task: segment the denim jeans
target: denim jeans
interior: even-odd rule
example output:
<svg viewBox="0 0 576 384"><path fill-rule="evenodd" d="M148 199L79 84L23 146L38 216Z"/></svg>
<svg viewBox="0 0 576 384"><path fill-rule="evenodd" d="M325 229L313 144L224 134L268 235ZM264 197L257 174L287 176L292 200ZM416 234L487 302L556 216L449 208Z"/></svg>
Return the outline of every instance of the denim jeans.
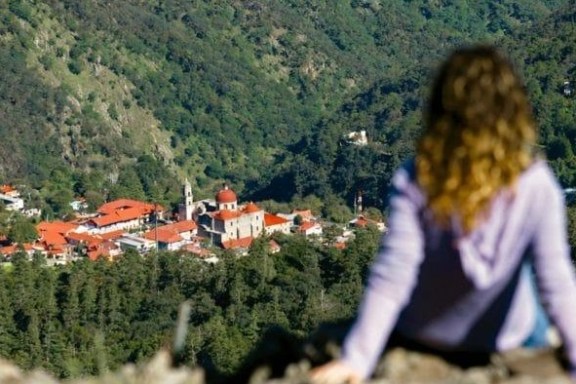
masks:
<svg viewBox="0 0 576 384"><path fill-rule="evenodd" d="M529 277L536 308L536 319L535 324L531 333L525 341L524 341L522 346L528 348L541 348L550 346L550 342L548 336L548 332L550 328L550 323L547 315L540 301L536 285L535 277L530 264L524 262L522 274L526 273Z"/></svg>

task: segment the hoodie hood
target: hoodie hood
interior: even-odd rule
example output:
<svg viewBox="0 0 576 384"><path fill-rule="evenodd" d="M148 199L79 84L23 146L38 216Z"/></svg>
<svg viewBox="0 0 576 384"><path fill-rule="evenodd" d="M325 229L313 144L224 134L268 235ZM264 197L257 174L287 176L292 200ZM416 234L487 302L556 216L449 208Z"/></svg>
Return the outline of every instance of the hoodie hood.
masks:
<svg viewBox="0 0 576 384"><path fill-rule="evenodd" d="M464 273L477 288L486 288L505 276L510 266L512 255L520 255L519 265L526 256L530 235L534 228L534 221L537 216L533 213L538 202L537 195L539 188L534 186L540 177L545 177L546 168L543 161L535 161L519 178L514 187L504 190L494 198L485 220L474 230L468 234L462 234L462 231L455 231L456 237L456 247L459 252L462 266Z"/></svg>

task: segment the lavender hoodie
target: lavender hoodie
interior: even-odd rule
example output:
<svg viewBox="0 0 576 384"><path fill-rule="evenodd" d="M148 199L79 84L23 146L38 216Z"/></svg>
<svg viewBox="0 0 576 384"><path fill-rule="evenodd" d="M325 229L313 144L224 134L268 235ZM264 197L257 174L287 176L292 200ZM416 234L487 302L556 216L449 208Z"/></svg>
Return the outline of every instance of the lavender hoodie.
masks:
<svg viewBox="0 0 576 384"><path fill-rule="evenodd" d="M425 207L426 199L415 181L415 169L413 161L397 171L393 179L393 192L390 202L389 233L385 235L371 273L357 319L344 343L343 360L365 378L372 372L392 329L426 345L444 350L495 351L519 347L532 331L536 318L536 306L531 277L522 266L528 262L533 265L539 296L550 318L559 330L573 368L576 368L576 281L567 243L564 202L562 193L551 171L544 161L538 160L521 175L513 191L504 191L495 197L486 220L471 233L464 235L455 223L453 230L442 229L435 225Z"/></svg>

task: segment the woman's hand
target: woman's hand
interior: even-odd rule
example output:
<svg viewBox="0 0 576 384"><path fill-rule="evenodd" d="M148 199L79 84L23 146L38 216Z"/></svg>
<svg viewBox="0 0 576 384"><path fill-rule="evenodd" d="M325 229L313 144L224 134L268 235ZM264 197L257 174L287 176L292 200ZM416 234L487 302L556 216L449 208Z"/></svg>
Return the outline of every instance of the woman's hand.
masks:
<svg viewBox="0 0 576 384"><path fill-rule="evenodd" d="M313 369L309 374L313 384L360 384L361 378L357 372L340 360L335 360Z"/></svg>

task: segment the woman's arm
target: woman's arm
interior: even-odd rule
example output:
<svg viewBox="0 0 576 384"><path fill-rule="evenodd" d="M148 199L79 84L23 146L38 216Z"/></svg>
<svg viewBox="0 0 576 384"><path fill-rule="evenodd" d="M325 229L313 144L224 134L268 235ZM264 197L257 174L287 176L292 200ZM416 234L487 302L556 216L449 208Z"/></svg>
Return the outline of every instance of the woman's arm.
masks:
<svg viewBox="0 0 576 384"><path fill-rule="evenodd" d="M573 264L571 260L566 230L566 209L563 195L552 174L549 172L549 180L538 185L539 197L535 203L539 204L539 217L534 217L537 221L532 246L535 271L540 295L543 303L552 321L556 326L562 338L573 373L576 373L576 278Z"/></svg>
<svg viewBox="0 0 576 384"><path fill-rule="evenodd" d="M412 181L407 170L402 167L393 178L393 191L390 202L389 232L383 236L381 246L375 262L372 267L367 286L357 319L346 339L343 348L342 362L360 377L365 378L371 374L395 324L399 313L407 302L416 283L418 272L424 253L424 244L420 214L423 203L421 192Z"/></svg>

